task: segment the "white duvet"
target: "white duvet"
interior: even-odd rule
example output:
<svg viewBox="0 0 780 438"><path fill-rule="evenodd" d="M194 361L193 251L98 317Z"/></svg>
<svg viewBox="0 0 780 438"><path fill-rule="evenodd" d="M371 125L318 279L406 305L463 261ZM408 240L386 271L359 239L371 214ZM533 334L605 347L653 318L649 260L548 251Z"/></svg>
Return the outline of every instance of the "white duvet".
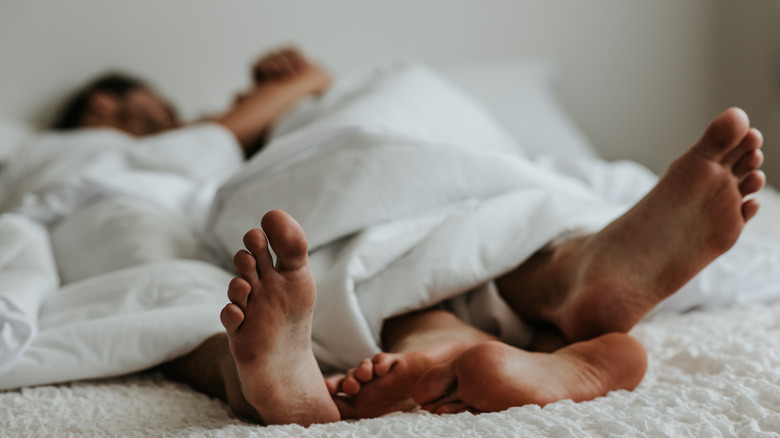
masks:
<svg viewBox="0 0 780 438"><path fill-rule="evenodd" d="M325 110L309 124L277 139L270 150L255 159L219 189L209 228L224 259L236 251L246 230L256 225L258 216L275 207L287 211L302 224L310 243L310 257L319 292L313 327L314 352L323 365L344 369L379 351L379 335L383 319L446 301L463 318L517 345L528 339L528 334L489 285L490 280L508 271L561 233L575 229L595 230L601 228L639 199L654 183L656 177L633 163L608 164L585 156L527 156L479 106L426 68L414 66L391 69L356 87L349 98L321 104ZM746 234L736 248L661 306L659 310L683 310L699 307L714 307L780 297L780 253L775 244Z"/></svg>
<svg viewBox="0 0 780 438"><path fill-rule="evenodd" d="M489 280L513 267L562 232L575 228L598 229L623 211L653 184L654 177L631 163L607 164L588 157L530 157L476 104L423 66L387 66L343 80L317 105L295 114L267 150L222 184L211 204L216 182L234 163L228 159L218 173L206 165L193 175L175 167L175 163L207 163L184 146L162 156L100 153L90 159L86 177L51 178L62 163L51 163L7 191L6 205L21 205L16 216L4 215L0 225L23 231L0 232L0 249L17 248L24 257L1 258L2 337L0 389L123 374L147 368L187 351L220 328L218 318L230 277L229 262L245 231L257 225L264 211L280 207L298 219L307 233L319 293L314 322L314 351L324 367L344 368L378 351L378 335L383 318L445 301L463 317L518 344L528 335L489 287ZM771 241L746 235L729 254L710 267L663 307L674 310L780 297L778 250ZM221 136L219 128L204 126L202 135ZM203 205L212 205L207 221ZM83 160L66 170L80 169Z"/></svg>
<svg viewBox="0 0 780 438"><path fill-rule="evenodd" d="M202 230L217 184L241 166L241 155L230 134L215 126L204 125L139 141L109 130L63 134L47 134L29 139L0 174L3 189L0 202L7 209L0 217L0 387L6 388L134 372L188 351L221 327L213 310L224 303L224 286L233 275L215 266L213 258L202 244Z"/></svg>

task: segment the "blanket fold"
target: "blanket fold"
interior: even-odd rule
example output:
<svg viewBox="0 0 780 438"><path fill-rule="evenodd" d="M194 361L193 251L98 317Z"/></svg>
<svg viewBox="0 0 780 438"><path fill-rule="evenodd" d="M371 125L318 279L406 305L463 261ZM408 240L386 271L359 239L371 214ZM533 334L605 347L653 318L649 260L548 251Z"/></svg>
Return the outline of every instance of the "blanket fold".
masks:
<svg viewBox="0 0 780 438"><path fill-rule="evenodd" d="M309 239L310 261L319 291L313 321L313 349L322 366L344 370L379 351L383 320L411 311L441 304L484 330L497 330L504 340L518 346L529 340L523 326L491 287L491 280L511 270L556 237L571 229L598 230L630 207L654 184L654 177L638 166L567 157L554 162L532 161L478 104L423 66L395 64L339 81L314 109L276 139L216 191L210 176L221 176L238 166L234 142L219 127L196 126L157 156L151 147L164 136L125 154L116 133L96 133L99 143L77 148L85 133L66 138L77 153L72 157L48 138L41 156L30 156L3 178L30 193L12 193L0 201L18 206L21 199L33 199L21 210L47 223L59 266L55 267L46 229L25 217L0 215L0 389L128 373L145 369L191 350L221 329L218 310L228 302L224 292L232 276L231 259L247 230L258 226L263 213L278 207L299 220ZM668 310L778 298L780 262L778 246L748 236L660 308ZM226 154L212 163L207 157ZM64 283L59 289L58 267Z"/></svg>
<svg viewBox="0 0 780 438"><path fill-rule="evenodd" d="M0 362L0 377L12 368L30 345L37 333L38 313L43 300L59 286L59 279L48 235L42 226L21 216L7 213L0 215L0 279Z"/></svg>
<svg viewBox="0 0 780 438"><path fill-rule="evenodd" d="M348 103L279 140L266 156L259 156L218 190L209 228L225 262L238 249L245 231L257 226L262 213L275 208L285 210L298 220L308 236L312 269L317 280L318 296L313 325L315 353L322 364L343 369L378 352L382 322L389 317L440 303L479 287L499 275L510 270L557 235L570 228L598 229L624 210L624 206L603 200L577 181L545 170L528 161L521 151L479 107L424 67L408 66L378 79L362 94L351 94Z"/></svg>
<svg viewBox="0 0 780 438"><path fill-rule="evenodd" d="M219 311L225 303L225 288L233 275L210 264L197 261L172 260L137 266L96 276L68 285L49 295L41 305L38 333L24 354L6 374L0 377L0 389L90 378L114 376L139 371L186 353L193 349L209 336L223 330L219 321Z"/></svg>

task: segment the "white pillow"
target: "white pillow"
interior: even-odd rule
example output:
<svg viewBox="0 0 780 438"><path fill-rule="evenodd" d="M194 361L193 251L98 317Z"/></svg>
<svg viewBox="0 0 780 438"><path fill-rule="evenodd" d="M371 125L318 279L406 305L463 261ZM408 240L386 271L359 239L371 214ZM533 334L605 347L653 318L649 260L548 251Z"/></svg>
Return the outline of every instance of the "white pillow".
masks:
<svg viewBox="0 0 780 438"><path fill-rule="evenodd" d="M483 105L499 123L532 158L538 155L575 156L597 157L597 153L581 131L560 106L552 91L552 81L554 77L554 68L548 63L536 60L504 60L451 66L439 69L448 79L468 93Z"/></svg>
<svg viewBox="0 0 780 438"><path fill-rule="evenodd" d="M306 129L312 130L313 123L324 126L331 131L336 127L381 129L387 134L397 134L414 140L441 142L469 147L476 144L483 144L487 147L507 151L518 151L515 142L478 100L426 65L400 61L378 61L341 77L322 98L314 102L306 101L285 117L274 130L268 150L288 146L289 138Z"/></svg>

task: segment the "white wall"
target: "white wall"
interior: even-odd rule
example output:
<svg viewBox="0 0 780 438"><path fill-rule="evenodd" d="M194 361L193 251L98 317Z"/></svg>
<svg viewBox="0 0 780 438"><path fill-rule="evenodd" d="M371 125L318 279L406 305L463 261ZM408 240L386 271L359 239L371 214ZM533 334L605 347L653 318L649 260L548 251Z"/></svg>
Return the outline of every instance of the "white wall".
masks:
<svg viewBox="0 0 780 438"><path fill-rule="evenodd" d="M743 10L744 2L591 0L522 0L398 0L391 2L355 0L306 1L302 0L257 1L137 0L131 1L85 0L0 1L0 116L20 116L44 125L68 90L106 68L121 68L151 79L191 117L203 114L227 104L230 94L246 84L249 61L266 50L292 41L338 73L382 56L418 59L435 65L512 56L542 57L554 61L560 69L557 85L561 100L606 158L631 158L647 164L657 171L696 138L709 119L731 102L747 106L769 141L780 141L780 132L760 125L778 124L778 3L758 0ZM780 178L780 158L770 160L769 178ZM739 69L742 63L750 63L752 69Z"/></svg>
<svg viewBox="0 0 780 438"><path fill-rule="evenodd" d="M751 120L763 133L765 140L764 148L766 160L764 168L771 182L776 186L780 185L780 1L763 0L759 1L717 3L721 6L713 25L713 61L712 70L718 73L712 89L718 106L736 105L745 109L751 115Z"/></svg>

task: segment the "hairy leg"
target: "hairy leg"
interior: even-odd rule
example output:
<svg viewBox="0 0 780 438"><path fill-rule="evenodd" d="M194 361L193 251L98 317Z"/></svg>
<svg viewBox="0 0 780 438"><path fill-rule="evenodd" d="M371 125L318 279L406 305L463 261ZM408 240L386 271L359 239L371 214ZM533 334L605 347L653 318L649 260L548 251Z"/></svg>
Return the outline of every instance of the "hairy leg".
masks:
<svg viewBox="0 0 780 438"><path fill-rule="evenodd" d="M427 371L433 367L451 360L470 347L495 338L463 322L448 311L429 309L393 318L384 323L382 332L384 352L364 360L344 376L328 379L328 386L343 418L370 418L397 411L407 410L416 406L412 398L412 391L417 380Z"/></svg>
<svg viewBox="0 0 780 438"><path fill-rule="evenodd" d="M610 332L627 332L661 301L678 290L695 275L734 244L746 223L757 212L758 202L743 197L758 191L766 180L759 168L763 160L760 148L762 140L759 132L750 128L747 116L740 110L731 108L715 119L698 142L673 162L653 190L630 210L598 233L566 241L554 250L537 254L513 271L496 280L502 295L519 315L530 320L554 324L570 341L589 339Z"/></svg>

